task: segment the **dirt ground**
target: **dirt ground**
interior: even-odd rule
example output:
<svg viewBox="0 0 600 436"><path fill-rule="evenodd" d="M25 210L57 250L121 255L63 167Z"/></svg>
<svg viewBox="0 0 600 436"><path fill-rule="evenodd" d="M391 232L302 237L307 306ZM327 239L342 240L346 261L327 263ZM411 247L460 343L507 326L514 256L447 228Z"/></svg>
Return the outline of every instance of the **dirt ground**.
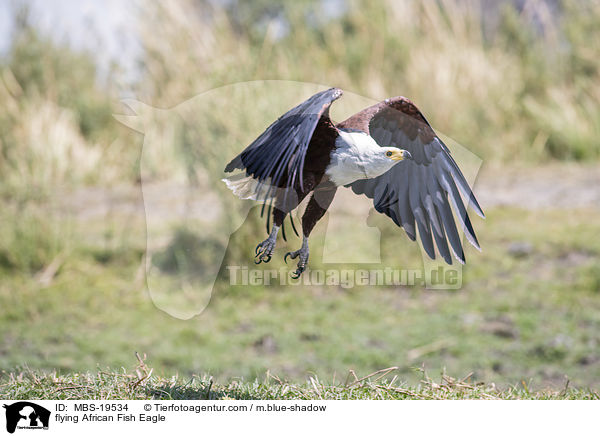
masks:
<svg viewBox="0 0 600 436"><path fill-rule="evenodd" d="M600 208L600 165L552 164L546 166L530 168L516 168L505 166L483 166L474 185L474 192L484 211L498 207L509 206L527 209L579 209ZM112 187L93 187L81 188L74 192L61 194L58 199L59 209L81 220L98 219L105 217L130 216L144 213L144 204L141 193L141 187L120 185ZM194 195L191 203L186 186L168 182L157 182L144 185L144 193L147 203L152 205L152 219L167 222L179 219L184 215L212 219L217 212L214 205L219 203L215 195L208 195L200 198ZM357 197L348 189L340 189L334 203L340 203L341 209L351 209Z"/></svg>
<svg viewBox="0 0 600 436"><path fill-rule="evenodd" d="M474 188L477 197L484 209L502 206L515 206L527 209L582 208L600 208L600 166L596 165L555 164L542 167L520 169L507 167L483 167Z"/></svg>

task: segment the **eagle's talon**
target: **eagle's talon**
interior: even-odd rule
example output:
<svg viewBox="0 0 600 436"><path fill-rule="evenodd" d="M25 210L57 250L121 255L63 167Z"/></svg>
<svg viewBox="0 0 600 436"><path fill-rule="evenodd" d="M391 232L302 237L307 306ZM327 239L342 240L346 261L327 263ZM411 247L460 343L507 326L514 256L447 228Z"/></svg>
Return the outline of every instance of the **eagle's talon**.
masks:
<svg viewBox="0 0 600 436"><path fill-rule="evenodd" d="M298 255L298 251L293 252L289 252L285 254L284 259L284 261L287 265L287 259L288 255L291 259L295 259Z"/></svg>
<svg viewBox="0 0 600 436"><path fill-rule="evenodd" d="M272 256L276 243L276 233L271 235L265 240L258 244L255 250L255 264L259 264L263 262L267 263L271 260Z"/></svg>
<svg viewBox="0 0 600 436"><path fill-rule="evenodd" d="M291 273L291 277L294 279L298 279L305 270L306 265L301 265L299 264L297 269L295 272Z"/></svg>
<svg viewBox="0 0 600 436"><path fill-rule="evenodd" d="M303 272L305 271L307 263L308 263L309 255L308 243L307 238L305 238L302 246L299 250L291 252L285 253L284 260L287 265L287 259L288 255L291 259L295 259L299 257L299 260L297 268L295 272L291 273L291 277L294 279L298 279Z"/></svg>

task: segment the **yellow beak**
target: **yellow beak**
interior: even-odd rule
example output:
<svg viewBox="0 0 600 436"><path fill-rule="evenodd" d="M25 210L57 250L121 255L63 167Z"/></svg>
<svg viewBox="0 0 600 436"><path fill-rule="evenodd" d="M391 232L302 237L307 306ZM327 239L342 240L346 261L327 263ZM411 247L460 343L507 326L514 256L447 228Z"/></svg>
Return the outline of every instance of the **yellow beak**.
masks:
<svg viewBox="0 0 600 436"><path fill-rule="evenodd" d="M392 156L390 156L391 159L395 161L401 161L405 159L406 157L410 157L410 153L404 150L401 150L397 151L393 151L392 154L393 152Z"/></svg>

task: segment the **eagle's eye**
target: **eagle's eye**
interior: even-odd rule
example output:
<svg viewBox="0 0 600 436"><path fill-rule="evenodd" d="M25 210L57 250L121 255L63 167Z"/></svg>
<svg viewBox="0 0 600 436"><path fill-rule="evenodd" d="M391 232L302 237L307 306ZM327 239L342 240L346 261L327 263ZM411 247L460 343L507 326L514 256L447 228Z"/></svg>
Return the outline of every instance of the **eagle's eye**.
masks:
<svg viewBox="0 0 600 436"><path fill-rule="evenodd" d="M386 154L387 157L391 157L393 153L391 152L393 151L387 151Z"/></svg>

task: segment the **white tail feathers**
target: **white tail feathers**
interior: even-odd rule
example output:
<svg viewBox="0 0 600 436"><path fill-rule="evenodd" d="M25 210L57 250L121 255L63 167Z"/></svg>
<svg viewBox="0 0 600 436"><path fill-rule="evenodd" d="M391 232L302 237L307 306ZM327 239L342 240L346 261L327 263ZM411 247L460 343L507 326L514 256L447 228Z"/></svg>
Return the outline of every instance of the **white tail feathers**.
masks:
<svg viewBox="0 0 600 436"><path fill-rule="evenodd" d="M251 176L246 176L243 172L222 180L233 193L242 200L253 200L261 203L267 201L276 200L276 208L288 213L294 209L299 205L299 199L295 190L289 189L278 188L270 184L271 180L270 178L263 182L259 182Z"/></svg>
<svg viewBox="0 0 600 436"><path fill-rule="evenodd" d="M257 199L260 194L260 200L265 200L264 196L269 190L270 183L262 183L258 181L251 176L246 176L244 173L221 179L233 193L241 199L259 200ZM269 193L267 199L273 198L277 189L272 189Z"/></svg>

